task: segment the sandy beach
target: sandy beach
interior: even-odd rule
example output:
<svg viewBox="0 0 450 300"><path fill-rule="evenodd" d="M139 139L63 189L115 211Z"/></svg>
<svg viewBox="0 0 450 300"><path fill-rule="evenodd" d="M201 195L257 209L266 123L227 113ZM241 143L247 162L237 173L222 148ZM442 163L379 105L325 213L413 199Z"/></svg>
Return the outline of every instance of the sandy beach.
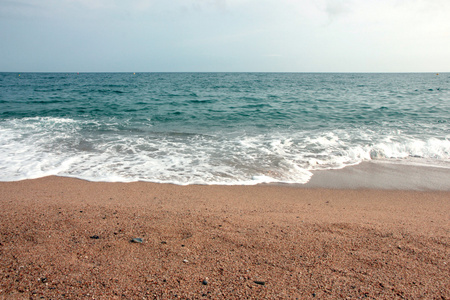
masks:
<svg viewBox="0 0 450 300"><path fill-rule="evenodd" d="M46 177L40 179L0 183L0 299L298 299L450 299L450 191L409 191L401 190L301 188L289 186L183 186L147 183L96 183L61 177Z"/></svg>

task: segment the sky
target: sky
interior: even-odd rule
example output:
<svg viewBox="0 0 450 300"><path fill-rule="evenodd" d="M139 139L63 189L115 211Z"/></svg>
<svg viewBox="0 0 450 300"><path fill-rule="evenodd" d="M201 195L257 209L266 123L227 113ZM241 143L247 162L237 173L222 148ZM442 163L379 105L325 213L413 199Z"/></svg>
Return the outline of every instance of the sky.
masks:
<svg viewBox="0 0 450 300"><path fill-rule="evenodd" d="M450 72L450 0L0 0L0 72Z"/></svg>

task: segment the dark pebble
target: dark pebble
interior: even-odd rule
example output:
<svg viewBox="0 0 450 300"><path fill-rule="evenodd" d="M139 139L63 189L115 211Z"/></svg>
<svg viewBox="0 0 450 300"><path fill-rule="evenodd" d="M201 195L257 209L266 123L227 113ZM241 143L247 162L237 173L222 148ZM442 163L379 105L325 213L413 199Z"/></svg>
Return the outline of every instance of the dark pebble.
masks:
<svg viewBox="0 0 450 300"><path fill-rule="evenodd" d="M265 282L263 281L255 281L253 282L259 285L265 285Z"/></svg>
<svg viewBox="0 0 450 300"><path fill-rule="evenodd" d="M143 243L143 240L140 238L133 238L131 241L131 242L136 243Z"/></svg>
<svg viewBox="0 0 450 300"><path fill-rule="evenodd" d="M209 283L205 280L203 280L202 283L203 285L207 285Z"/></svg>
<svg viewBox="0 0 450 300"><path fill-rule="evenodd" d="M161 244L167 244L167 242L165 241L161 241Z"/></svg>
<svg viewBox="0 0 450 300"><path fill-rule="evenodd" d="M97 239L101 238L97 235L94 235L89 237L92 239Z"/></svg>
<svg viewBox="0 0 450 300"><path fill-rule="evenodd" d="M47 281L47 278L41 278L41 282L44 283L48 282Z"/></svg>

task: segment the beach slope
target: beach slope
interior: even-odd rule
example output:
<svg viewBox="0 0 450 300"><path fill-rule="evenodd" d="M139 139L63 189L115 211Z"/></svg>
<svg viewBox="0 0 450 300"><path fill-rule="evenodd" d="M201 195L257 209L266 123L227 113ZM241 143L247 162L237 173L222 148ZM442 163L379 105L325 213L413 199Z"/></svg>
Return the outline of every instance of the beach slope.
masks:
<svg viewBox="0 0 450 300"><path fill-rule="evenodd" d="M287 186L181 186L147 183L96 183L61 177L47 177L40 179L0 183L0 299L170 299L236 299L247 298L306 299L357 298L380 299L450 299L450 191L420 191L309 189Z"/></svg>

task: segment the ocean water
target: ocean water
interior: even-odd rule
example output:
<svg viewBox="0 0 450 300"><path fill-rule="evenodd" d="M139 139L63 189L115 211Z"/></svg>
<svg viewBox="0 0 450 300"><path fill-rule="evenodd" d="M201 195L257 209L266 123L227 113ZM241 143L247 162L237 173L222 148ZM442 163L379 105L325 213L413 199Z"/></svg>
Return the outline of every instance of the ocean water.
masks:
<svg viewBox="0 0 450 300"><path fill-rule="evenodd" d="M377 74L253 73L0 73L0 181L13 181L53 175L74 177L95 181L144 181L182 184L255 184L264 182L307 183L314 170L337 169L367 161L374 161L435 166L450 169L450 74Z"/></svg>

